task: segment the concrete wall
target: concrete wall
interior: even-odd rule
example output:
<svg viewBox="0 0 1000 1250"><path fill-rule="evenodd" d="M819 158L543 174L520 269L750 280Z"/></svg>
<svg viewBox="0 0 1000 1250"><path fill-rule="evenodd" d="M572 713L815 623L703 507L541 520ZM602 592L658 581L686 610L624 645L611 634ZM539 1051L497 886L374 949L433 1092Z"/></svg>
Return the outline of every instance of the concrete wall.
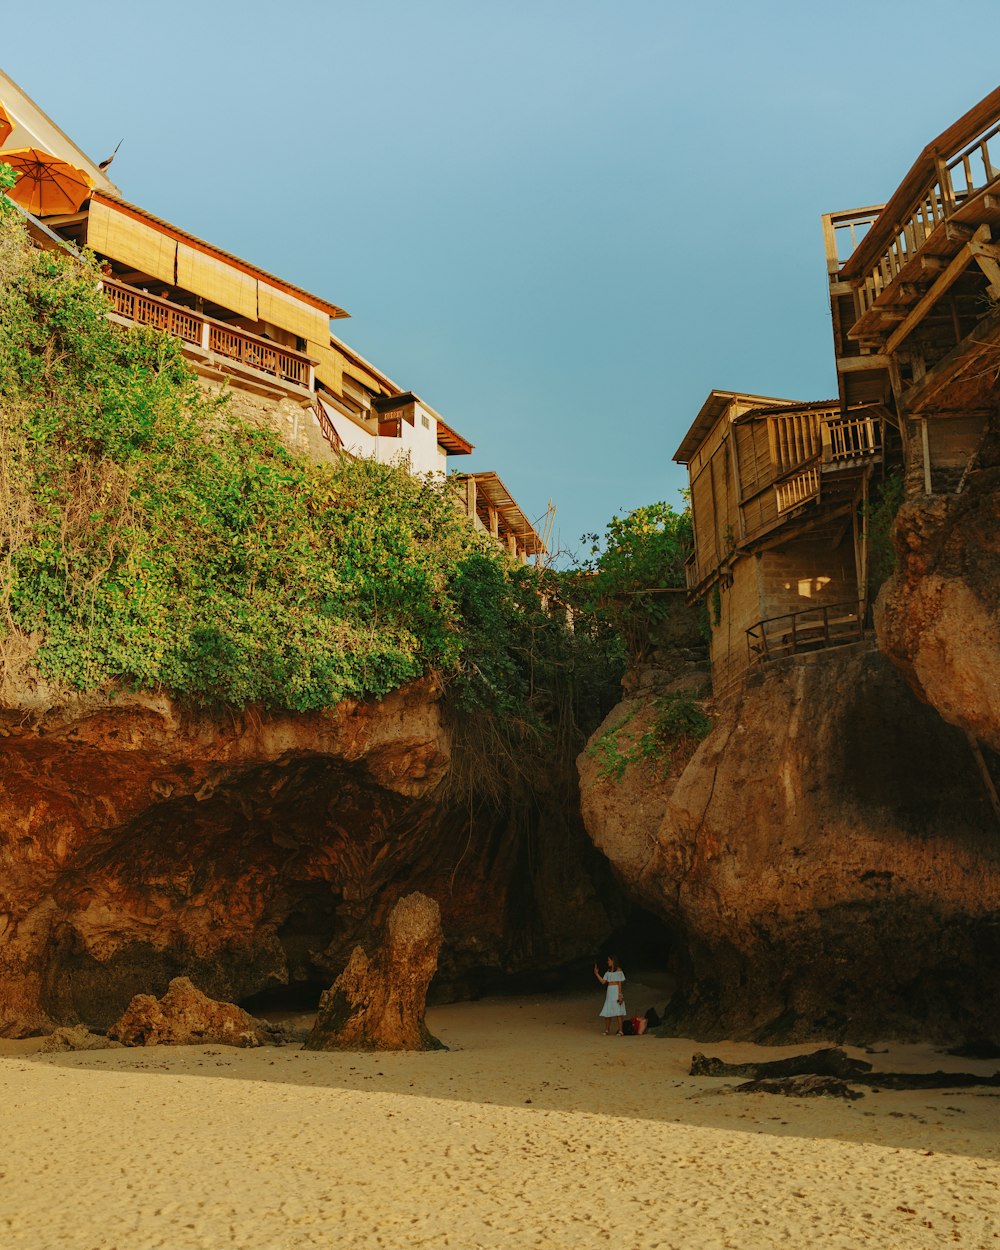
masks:
<svg viewBox="0 0 1000 1250"><path fill-rule="evenodd" d="M413 425L405 420L400 421L400 437L375 434L365 430L354 421L329 405L324 405L348 453L359 458L370 458L382 463L403 465L416 475L430 473L445 474L447 452L437 444L437 420L416 404Z"/></svg>

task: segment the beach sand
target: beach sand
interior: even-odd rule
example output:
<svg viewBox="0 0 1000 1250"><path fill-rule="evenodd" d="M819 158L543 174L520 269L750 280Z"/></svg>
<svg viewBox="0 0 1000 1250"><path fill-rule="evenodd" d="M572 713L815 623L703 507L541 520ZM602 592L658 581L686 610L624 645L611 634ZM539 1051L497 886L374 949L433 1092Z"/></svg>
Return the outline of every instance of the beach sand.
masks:
<svg viewBox="0 0 1000 1250"><path fill-rule="evenodd" d="M745 1250L792 1248L920 1250L924 1247L1000 1248L1000 1089L869 1093L857 1102L723 1093L734 1082L686 1075L694 1049L732 1060L779 1057L813 1047L762 1048L746 1044L698 1044L680 1039L602 1037L597 1016L600 994L496 1000L432 1008L427 1023L452 1050L425 1054L307 1053L296 1047L238 1050L215 1046L39 1054L40 1040L0 1043L0 1247L4 1250L192 1250L409 1247L506 1247ZM870 1059L883 1069L992 1071L997 1065L953 1058L926 1047L895 1045ZM628 1003L634 1011L663 999L632 984Z"/></svg>

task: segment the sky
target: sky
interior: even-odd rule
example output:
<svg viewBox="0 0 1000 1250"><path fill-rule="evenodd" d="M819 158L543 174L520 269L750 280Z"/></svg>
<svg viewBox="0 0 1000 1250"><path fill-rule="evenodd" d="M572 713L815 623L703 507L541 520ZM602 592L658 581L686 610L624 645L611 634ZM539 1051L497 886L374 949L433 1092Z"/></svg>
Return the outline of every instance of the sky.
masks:
<svg viewBox="0 0 1000 1250"><path fill-rule="evenodd" d="M679 505L686 474L671 458L710 389L726 389L809 400L836 394L820 214L885 201L926 143L997 85L997 0L960 0L957 25L941 24L939 0L753 0L616 0L302 0L286 5L248 0L176 0L172 5L52 0L43 7L4 4L2 68L95 160L124 140L111 172L128 200L349 310L353 319L334 323L337 334L477 445L455 468L496 470L532 519L556 504L555 536L566 553L582 552L581 534L603 530L611 515L662 499Z"/></svg>

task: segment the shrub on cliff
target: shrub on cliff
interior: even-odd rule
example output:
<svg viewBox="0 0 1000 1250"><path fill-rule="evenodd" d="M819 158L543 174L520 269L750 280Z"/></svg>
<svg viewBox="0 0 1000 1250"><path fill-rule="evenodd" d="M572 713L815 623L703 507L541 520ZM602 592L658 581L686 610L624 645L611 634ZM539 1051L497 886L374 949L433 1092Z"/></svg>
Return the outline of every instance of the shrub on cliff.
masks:
<svg viewBox="0 0 1000 1250"><path fill-rule="evenodd" d="M622 642L629 660L636 662L650 646L657 624L663 619L665 602L662 593L685 587L685 562L694 547L690 506L678 512L666 501L643 506L609 520L603 535L584 535L584 541L591 543L590 554L577 579L575 595L582 611L599 628L610 629Z"/></svg>
<svg viewBox="0 0 1000 1250"><path fill-rule="evenodd" d="M530 656L525 654L525 614L533 571L516 569L456 511L445 486L369 460L323 467L298 459L271 433L242 423L202 391L172 338L144 328L122 329L109 321L95 266L60 252L35 250L9 207L0 217L0 652L8 683L34 670L50 681L85 690L113 683L204 701L304 710L319 708L351 696L380 695L433 668L458 684L467 702L510 709L527 706L532 694Z"/></svg>

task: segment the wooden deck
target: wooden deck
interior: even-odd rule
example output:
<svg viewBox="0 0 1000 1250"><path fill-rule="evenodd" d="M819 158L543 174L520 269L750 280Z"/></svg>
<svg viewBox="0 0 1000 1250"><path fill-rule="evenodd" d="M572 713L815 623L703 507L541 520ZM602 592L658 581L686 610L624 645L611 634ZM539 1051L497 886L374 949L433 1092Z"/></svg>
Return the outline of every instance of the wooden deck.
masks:
<svg viewBox="0 0 1000 1250"><path fill-rule="evenodd" d="M128 322L149 326L168 333L190 346L239 364L274 381L302 390L312 391L314 362L307 356L231 325L202 315L191 309L109 278L103 278L102 285L116 315Z"/></svg>
<svg viewBox="0 0 1000 1250"><path fill-rule="evenodd" d="M910 391L915 399L926 375L970 335L1000 302L1000 238L1000 92L998 88L928 145L886 205L825 215L824 226L842 404L888 402L893 394L910 413L918 410L905 398ZM944 404L952 410L967 409L986 398L967 388ZM935 398L940 407L943 397L939 385Z"/></svg>
<svg viewBox="0 0 1000 1250"><path fill-rule="evenodd" d="M783 614L760 621L746 631L749 662L754 663L765 662L809 651L813 651L859 641L863 638L863 610L860 604L852 602L834 604Z"/></svg>

